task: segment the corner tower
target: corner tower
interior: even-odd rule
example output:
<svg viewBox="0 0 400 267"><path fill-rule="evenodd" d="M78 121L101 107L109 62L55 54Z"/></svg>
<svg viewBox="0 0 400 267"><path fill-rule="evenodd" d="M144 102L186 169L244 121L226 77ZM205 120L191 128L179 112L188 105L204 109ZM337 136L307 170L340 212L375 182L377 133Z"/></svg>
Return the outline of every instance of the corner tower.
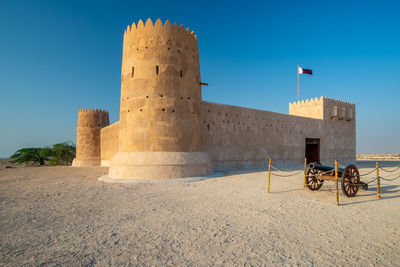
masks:
<svg viewBox="0 0 400 267"><path fill-rule="evenodd" d="M200 129L201 109L202 100L201 95L200 72L197 38L193 32L177 24L172 25L168 20L163 24L159 18L154 25L149 18L145 24L140 20L137 25L128 26L124 34L121 85L119 140L119 147L118 152L111 161L109 176L116 178L176 178L203 175L212 172L211 162L206 152Z"/></svg>
<svg viewBox="0 0 400 267"><path fill-rule="evenodd" d="M76 152L76 158L72 161L72 166L79 167L96 166L100 166L101 161L100 156L100 130L104 127L109 126L109 116L108 111L102 110L81 109L78 113L77 135Z"/></svg>

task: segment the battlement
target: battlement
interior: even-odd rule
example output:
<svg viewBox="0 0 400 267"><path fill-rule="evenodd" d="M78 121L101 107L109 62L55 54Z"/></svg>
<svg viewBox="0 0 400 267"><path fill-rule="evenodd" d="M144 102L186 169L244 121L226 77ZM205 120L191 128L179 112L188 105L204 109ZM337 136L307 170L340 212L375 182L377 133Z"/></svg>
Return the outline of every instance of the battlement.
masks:
<svg viewBox="0 0 400 267"><path fill-rule="evenodd" d="M345 105L349 104L351 105L355 105L354 103L338 99L336 99L329 97L324 97L326 96L322 97L325 101L326 102L335 103L340 105L344 104Z"/></svg>
<svg viewBox="0 0 400 267"><path fill-rule="evenodd" d="M289 103L289 114L292 115L300 116L318 119L323 119L323 115L324 97L315 97L314 99L310 99L298 101L297 102Z"/></svg>
<svg viewBox="0 0 400 267"><path fill-rule="evenodd" d="M328 97L322 97L309 100L310 99L289 103L289 114L292 115L300 116L318 119L325 120L344 120L349 121L354 120L355 116L355 104L345 101Z"/></svg>
<svg viewBox="0 0 400 267"><path fill-rule="evenodd" d="M164 24L162 23L160 19L157 19L154 25L150 17L145 24L140 19L136 26L135 22L130 26L128 26L124 33L124 49L131 48L141 49L142 48L146 49L161 45L175 46L176 47L191 50L194 52L198 50L197 43L197 37L194 32L182 25L180 26L175 22L173 26L169 20L166 20Z"/></svg>
<svg viewBox="0 0 400 267"><path fill-rule="evenodd" d="M108 113L106 114L110 113L106 110L98 109L81 109L80 108L79 113L88 113L86 114L94 113L92 114L97 113Z"/></svg>
<svg viewBox="0 0 400 267"><path fill-rule="evenodd" d="M355 104L350 102L345 101L331 98L328 97L324 97L324 119L331 120L338 120L353 121L355 118Z"/></svg>

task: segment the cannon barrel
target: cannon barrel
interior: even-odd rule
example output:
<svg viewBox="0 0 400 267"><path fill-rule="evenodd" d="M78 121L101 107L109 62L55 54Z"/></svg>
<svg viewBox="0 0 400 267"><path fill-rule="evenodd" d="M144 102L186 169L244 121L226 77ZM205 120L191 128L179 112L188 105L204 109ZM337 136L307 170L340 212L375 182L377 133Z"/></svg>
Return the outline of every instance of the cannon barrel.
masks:
<svg viewBox="0 0 400 267"><path fill-rule="evenodd" d="M334 171L335 168L330 166L323 165L316 163L310 163L309 166L310 169L315 169L323 172ZM341 176L341 173L345 172L343 168L338 168L338 172L339 174L337 175Z"/></svg>

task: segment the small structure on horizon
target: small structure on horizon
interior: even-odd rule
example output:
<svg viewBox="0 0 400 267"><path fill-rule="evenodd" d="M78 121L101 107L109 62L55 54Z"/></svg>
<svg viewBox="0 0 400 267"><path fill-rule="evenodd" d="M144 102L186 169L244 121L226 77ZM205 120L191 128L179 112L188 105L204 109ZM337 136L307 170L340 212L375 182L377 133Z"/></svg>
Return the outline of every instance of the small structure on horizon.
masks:
<svg viewBox="0 0 400 267"><path fill-rule="evenodd" d="M214 170L251 166L263 166L267 158L273 158L275 162L288 163L302 163L305 157L311 162L319 162L331 164L335 159L342 162L352 162L356 158L355 104L324 97L289 104L289 115L202 101L200 69L197 36L191 31L176 23L172 26L168 19L163 25L159 18L154 25L149 18L145 24L140 20L137 25L128 26L124 34L121 82L120 120L109 126L108 111L96 110L79 110L77 137L77 156L73 162L73 166L109 166L109 176L113 178L143 179L156 178L177 178L207 175Z"/></svg>

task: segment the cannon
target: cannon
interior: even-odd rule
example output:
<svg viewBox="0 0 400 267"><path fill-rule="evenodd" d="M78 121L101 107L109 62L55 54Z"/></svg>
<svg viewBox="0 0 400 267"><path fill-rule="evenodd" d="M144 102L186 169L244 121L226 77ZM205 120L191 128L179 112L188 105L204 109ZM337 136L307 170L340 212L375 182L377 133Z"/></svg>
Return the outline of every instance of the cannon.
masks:
<svg viewBox="0 0 400 267"><path fill-rule="evenodd" d="M354 197L357 193L360 187L367 191L368 187L368 184L361 182L359 172L355 165L351 164L343 168L338 168L338 182L341 182L341 188L343 193L348 197ZM322 165L318 163L310 163L307 171L306 180L309 189L313 191L320 189L323 184L325 180L335 180L335 168L330 166Z"/></svg>

